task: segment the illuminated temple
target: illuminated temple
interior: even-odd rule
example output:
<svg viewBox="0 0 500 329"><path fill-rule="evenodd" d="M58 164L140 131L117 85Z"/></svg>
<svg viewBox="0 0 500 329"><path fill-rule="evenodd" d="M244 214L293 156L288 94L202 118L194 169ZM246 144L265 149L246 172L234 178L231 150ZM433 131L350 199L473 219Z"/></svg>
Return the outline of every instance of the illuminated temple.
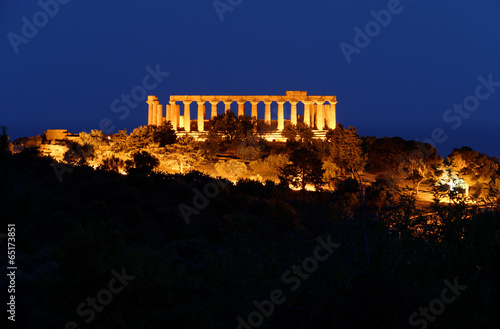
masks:
<svg viewBox="0 0 500 329"><path fill-rule="evenodd" d="M195 134L201 137L206 130L205 125L209 119L218 115L217 107L220 102L224 103L224 111L230 111L232 103L237 103L237 110L232 111L239 116L246 115L258 117L257 108L262 101L264 108L264 118L260 118L276 129L274 135L278 136L287 123L296 125L298 121L302 121L312 127L315 134L319 137L325 133L327 129L334 129L336 125L336 96L319 96L307 95L307 91L287 91L285 95L171 95L169 102L164 109L157 97L152 95L148 96L148 125L159 125L165 121L170 121L176 131ZM271 109L274 101L277 105L277 120L271 120ZM285 120L285 103L289 103L290 116L290 120ZM303 115L297 115L297 107L299 103L303 104ZM193 103L197 103L196 116L192 117ZM210 116L207 116L207 103L210 103ZM245 106L248 102L250 106Z"/></svg>

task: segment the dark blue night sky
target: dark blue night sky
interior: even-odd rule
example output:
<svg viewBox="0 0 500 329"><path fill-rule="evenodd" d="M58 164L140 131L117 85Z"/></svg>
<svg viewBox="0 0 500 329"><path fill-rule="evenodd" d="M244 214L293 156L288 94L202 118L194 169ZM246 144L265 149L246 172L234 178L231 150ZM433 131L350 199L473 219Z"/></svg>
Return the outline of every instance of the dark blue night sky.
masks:
<svg viewBox="0 0 500 329"><path fill-rule="evenodd" d="M453 148L465 146L499 157L500 87L500 4L497 0L457 1L406 0L374 1L216 0L219 12L215 9L213 0L145 1L91 1L60 0L24 1L4 0L0 5L1 108L0 125L7 126L11 139L38 134L49 128L64 128L74 132L99 128L100 121L107 121L109 130L132 129L147 123L147 105L139 92L129 104L130 114L111 109L113 102L142 84L148 67L170 73L148 93L158 96L163 105L171 94L284 94L286 90L306 90L311 95L337 95L337 120L345 126L356 126L360 135L399 136L406 139L433 140L441 155L446 156ZM43 6L51 15L41 13Z"/></svg>

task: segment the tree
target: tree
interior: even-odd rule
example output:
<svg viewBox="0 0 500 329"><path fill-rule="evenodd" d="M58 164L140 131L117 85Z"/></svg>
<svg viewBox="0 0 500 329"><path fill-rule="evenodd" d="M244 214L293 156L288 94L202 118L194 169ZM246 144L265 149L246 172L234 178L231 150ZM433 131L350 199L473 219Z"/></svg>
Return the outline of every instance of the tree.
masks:
<svg viewBox="0 0 500 329"><path fill-rule="evenodd" d="M125 150L126 150L127 146L126 147L127 142L127 138L129 137L127 134L127 130L125 129L123 130L119 130L113 137L110 150L114 152L121 152Z"/></svg>
<svg viewBox="0 0 500 329"><path fill-rule="evenodd" d="M5 126L3 126L1 127L2 131L2 135L0 137L0 152L7 151L9 150L9 137L7 134L7 130Z"/></svg>
<svg viewBox="0 0 500 329"><path fill-rule="evenodd" d="M231 178L241 178L246 174L247 170L246 164L242 162L234 159L231 159L231 160L223 162L219 162L215 164L215 168L218 174L219 174L224 178L228 177Z"/></svg>
<svg viewBox="0 0 500 329"><path fill-rule="evenodd" d="M254 117L242 116L236 117L233 111L228 111L209 120L209 132L216 133L221 136L223 140L231 142L236 141L240 141L260 134L265 130L265 126L261 125L260 120Z"/></svg>
<svg viewBox="0 0 500 329"><path fill-rule="evenodd" d="M210 119L208 124L209 128L209 132L215 132L222 136L224 140L232 141L237 137L238 124L236 115L231 111L227 111L226 113L220 114L215 117Z"/></svg>
<svg viewBox="0 0 500 329"><path fill-rule="evenodd" d="M111 157L103 159L100 168L109 171L114 171L120 173L124 171L126 166L125 161L112 155Z"/></svg>
<svg viewBox="0 0 500 329"><path fill-rule="evenodd" d="M128 173L145 173L149 175L159 164L159 159L154 156L150 154L146 151L141 151L133 154L133 160L126 160L126 169Z"/></svg>
<svg viewBox="0 0 500 329"><path fill-rule="evenodd" d="M399 154L399 174L408 180L412 180L417 198L419 191L419 187L422 182L431 180L435 180L438 178L439 170L442 164L443 160L437 153L438 152L436 148L429 144L415 141L406 141L407 148Z"/></svg>
<svg viewBox="0 0 500 329"><path fill-rule="evenodd" d="M293 151L290 157L290 163L280 169L280 181L288 186L290 184L295 187L299 187L303 190L305 190L307 184L312 184L319 191L324 183L323 176L325 171L322 160L320 159L316 150L306 147L302 147Z"/></svg>
<svg viewBox="0 0 500 329"><path fill-rule="evenodd" d="M170 121L165 121L159 126L157 126L156 130L153 135L153 141L159 143L160 148L161 147L165 147L166 145L170 145L175 143L177 139L177 136L175 131Z"/></svg>
<svg viewBox="0 0 500 329"><path fill-rule="evenodd" d="M142 126L134 129L130 135L127 139L126 146L126 150L138 151L144 148L145 146L155 142L157 127L152 125L148 125L146 126Z"/></svg>
<svg viewBox="0 0 500 329"><path fill-rule="evenodd" d="M376 181L366 188L365 192L365 196L366 204L380 212L383 207L388 207L393 206L399 202L400 197L396 182L392 176L388 175L386 176L380 175L376 177Z"/></svg>
<svg viewBox="0 0 500 329"><path fill-rule="evenodd" d="M350 172L352 179L356 173L364 170L364 166L366 162L361 145L362 141L357 133L357 129L350 127L346 130L342 124L338 123L336 129L327 131L327 139L330 144L330 153L329 160L341 168L342 175L344 176Z"/></svg>
<svg viewBox="0 0 500 329"><path fill-rule="evenodd" d="M289 157L285 154L272 154L266 158L253 161L249 165L256 175L261 177L263 181L270 180L274 181L279 179L280 171L289 161Z"/></svg>
<svg viewBox="0 0 500 329"><path fill-rule="evenodd" d="M323 168L325 171L324 177L329 186L332 190L336 187L338 180L338 179L341 174L341 169L335 163L328 161L324 161Z"/></svg>
<svg viewBox="0 0 500 329"><path fill-rule="evenodd" d="M308 143L312 141L313 135L312 130L310 126L303 122L297 122L297 125L287 125L283 130L282 134L287 140L292 142L295 141L302 143Z"/></svg>
<svg viewBox="0 0 500 329"><path fill-rule="evenodd" d="M251 137L242 141L238 146L237 155L240 159L247 160L251 161L259 159L261 157L264 146L265 140L260 140L255 137Z"/></svg>
<svg viewBox="0 0 500 329"><path fill-rule="evenodd" d="M89 161L95 158L95 149L93 145L89 144L80 145L79 143L74 142L70 142L68 146L68 150L64 153L64 159L68 164L81 166L88 165Z"/></svg>
<svg viewBox="0 0 500 329"><path fill-rule="evenodd" d="M180 171L181 174L184 174L186 168L191 168L196 161L203 159L202 153L203 152L199 150L192 137L187 136L179 139L177 143L169 145L165 148L165 152L162 156L162 163L164 159L168 167L173 168Z"/></svg>
<svg viewBox="0 0 500 329"><path fill-rule="evenodd" d="M499 164L497 159L482 153L475 151L468 147L463 147L459 149L453 149L452 153L448 156L448 160L451 169L457 172L459 176L465 180L466 186L466 196L469 196L469 187L474 187L479 189L485 185L490 185L498 176Z"/></svg>
<svg viewBox="0 0 500 329"><path fill-rule="evenodd" d="M88 144L94 147L95 150L98 150L104 143L105 145L105 137L102 131L100 130L93 130L89 133L83 132L81 132L76 140L78 144L83 145Z"/></svg>

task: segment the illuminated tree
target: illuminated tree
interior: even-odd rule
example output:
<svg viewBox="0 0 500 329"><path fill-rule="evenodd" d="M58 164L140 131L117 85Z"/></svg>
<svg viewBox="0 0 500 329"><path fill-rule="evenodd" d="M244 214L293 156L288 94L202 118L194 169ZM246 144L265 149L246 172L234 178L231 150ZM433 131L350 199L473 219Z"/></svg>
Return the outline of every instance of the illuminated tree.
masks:
<svg viewBox="0 0 500 329"><path fill-rule="evenodd" d="M294 150L290 156L290 163L281 168L279 177L280 181L288 186L290 184L295 187L299 187L303 190L305 190L307 184L312 184L319 191L324 183L323 176L325 171L322 160L320 159L316 150L302 146L300 149Z"/></svg>
<svg viewBox="0 0 500 329"><path fill-rule="evenodd" d="M169 145L165 147L165 153L163 153L161 157L162 161L166 163L168 167L173 168L176 170L180 171L181 174L184 174L186 170L191 168L195 162L203 159L202 151L199 150L197 146L192 137L184 137L179 139L177 143Z"/></svg>
<svg viewBox="0 0 500 329"><path fill-rule="evenodd" d="M157 130L157 127L152 125L148 125L135 128L127 139L126 146L126 150L137 151L143 149L145 146L155 142L155 134Z"/></svg>
<svg viewBox="0 0 500 329"><path fill-rule="evenodd" d="M127 134L127 130L125 129L123 130L119 130L117 134L114 135L111 144L111 151L116 152L120 152L125 150L126 148L127 138L129 137Z"/></svg>
<svg viewBox="0 0 500 329"><path fill-rule="evenodd" d="M301 122L297 122L297 125L288 125L283 129L282 135L289 141L296 141L302 143L307 143L312 141L313 137L313 133L311 127L305 123L300 121Z"/></svg>
<svg viewBox="0 0 500 329"><path fill-rule="evenodd" d="M223 162L219 162L215 164L215 168L218 174L219 174L223 177L236 178L241 178L246 174L247 170L245 163L232 159L231 160Z"/></svg>
<svg viewBox="0 0 500 329"><path fill-rule="evenodd" d="M466 196L469 196L469 187L474 187L479 188L485 185L488 185L493 182L498 176L499 163L497 159L482 153L475 151L468 147L463 147L459 149L454 149L448 157L448 161L451 169L457 172L459 176L465 180L466 186Z"/></svg>
<svg viewBox="0 0 500 329"><path fill-rule="evenodd" d="M341 170L343 176L349 173L353 179L355 174L364 170L365 161L365 157L361 146L362 142L355 128L351 127L345 129L342 124L338 123L336 129L327 131L327 139L330 144L330 155L328 160L336 164Z"/></svg>
<svg viewBox="0 0 500 329"><path fill-rule="evenodd" d="M88 144L93 146L96 150L100 148L104 143L105 145L105 137L102 131L100 130L93 130L89 133L83 132L79 133L79 136L76 141L81 145L83 145Z"/></svg>
<svg viewBox="0 0 500 329"><path fill-rule="evenodd" d="M221 136L223 140L232 142L235 141L240 141L262 133L266 130L266 126L261 124L260 120L254 117L242 116L236 117L233 111L228 111L209 120L209 132L216 133Z"/></svg>
<svg viewBox="0 0 500 329"><path fill-rule="evenodd" d="M260 158L262 154L263 145L261 143L265 143L265 140L259 140L253 136L242 141L238 146L237 155L240 159L252 161Z"/></svg>
<svg viewBox="0 0 500 329"><path fill-rule="evenodd" d="M280 169L284 167L289 161L288 155L284 154L272 154L266 158L253 161L249 164L250 168L254 171L255 174L261 177L263 181L270 180L274 181L279 179Z"/></svg>
<svg viewBox="0 0 500 329"><path fill-rule="evenodd" d="M81 166L88 165L89 161L95 158L96 154L96 151L93 145L87 144L81 145L75 142L70 142L68 146L68 150L64 153L64 159L68 164Z"/></svg>
<svg viewBox="0 0 500 329"><path fill-rule="evenodd" d="M404 178L412 181L417 197L419 192L419 187L422 182L437 179L440 174L439 169L441 167L443 160L437 153L437 149L430 144L413 141L406 141L407 147L398 155L399 167L399 174Z"/></svg>

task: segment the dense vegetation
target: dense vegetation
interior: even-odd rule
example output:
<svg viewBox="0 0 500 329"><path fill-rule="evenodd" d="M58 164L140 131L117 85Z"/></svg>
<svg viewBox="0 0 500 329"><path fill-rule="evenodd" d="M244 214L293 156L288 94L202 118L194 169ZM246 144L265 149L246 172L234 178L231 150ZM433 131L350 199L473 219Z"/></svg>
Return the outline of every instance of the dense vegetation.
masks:
<svg viewBox="0 0 500 329"><path fill-rule="evenodd" d="M448 159L441 159L431 145L394 138L359 137L354 128L336 127L324 142L313 139L306 126L287 128L287 144L263 142L258 133L267 127L249 119L222 116L211 123L210 138L202 144L176 137L168 127L143 127L129 135L122 131L110 145L98 132L80 136L88 141L69 145L65 162L60 164L29 147L19 154L10 153L7 136L0 138L0 201L1 231L11 222L17 226L17 328L72 328L119 328L246 328L236 320L240 317L246 322L279 288L286 301L264 309L260 328L421 328L409 321L412 315L441 297L447 281L465 286L454 301L446 304L444 311L427 322L428 328L499 328L500 303L500 215L497 208L498 160L466 148L454 150ZM91 319L76 312L79 305L109 286L113 271L123 272L135 278ZM423 182L432 188L436 200L423 207L417 205L417 187ZM162 160L189 164L173 173L159 171ZM207 174L193 170L195 162L215 162ZM440 181L449 179L465 185L452 191ZM332 254L325 258L325 246L318 241L333 241ZM87 163L99 155L104 161L93 169ZM114 151L104 157L98 150L105 144ZM264 184L247 178L259 174ZM311 269L311 257L317 258L317 268ZM0 280L4 288L8 282L4 274ZM403 189L404 180L414 187ZM306 183L317 188L307 192ZM322 260L316 256L320 244ZM464 186L472 187L469 196Z"/></svg>

